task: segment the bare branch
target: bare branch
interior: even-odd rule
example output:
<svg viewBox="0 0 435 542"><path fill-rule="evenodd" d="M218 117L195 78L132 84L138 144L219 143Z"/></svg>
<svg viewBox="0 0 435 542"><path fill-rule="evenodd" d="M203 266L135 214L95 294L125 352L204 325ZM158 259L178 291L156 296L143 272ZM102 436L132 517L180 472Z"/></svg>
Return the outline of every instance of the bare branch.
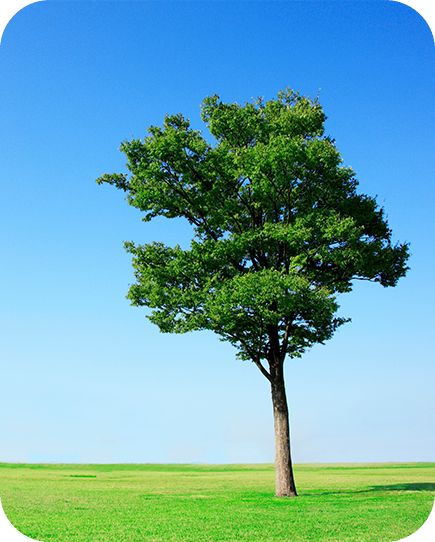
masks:
<svg viewBox="0 0 435 542"><path fill-rule="evenodd" d="M271 382L272 382L272 377L270 374L264 367L259 360L255 360L254 358L254 362L260 370L263 375Z"/></svg>

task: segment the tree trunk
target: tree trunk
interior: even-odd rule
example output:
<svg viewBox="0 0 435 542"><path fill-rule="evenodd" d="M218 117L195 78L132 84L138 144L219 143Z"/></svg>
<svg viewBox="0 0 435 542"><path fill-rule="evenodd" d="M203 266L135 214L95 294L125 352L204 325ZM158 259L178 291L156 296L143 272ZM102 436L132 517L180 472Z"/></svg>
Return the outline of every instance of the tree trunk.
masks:
<svg viewBox="0 0 435 542"><path fill-rule="evenodd" d="M293 497L297 496L293 473L290 449L290 433L288 409L283 374L283 368L281 365L280 370L277 370L271 383L274 414L275 444L275 462L276 492L275 496L279 497L282 496Z"/></svg>

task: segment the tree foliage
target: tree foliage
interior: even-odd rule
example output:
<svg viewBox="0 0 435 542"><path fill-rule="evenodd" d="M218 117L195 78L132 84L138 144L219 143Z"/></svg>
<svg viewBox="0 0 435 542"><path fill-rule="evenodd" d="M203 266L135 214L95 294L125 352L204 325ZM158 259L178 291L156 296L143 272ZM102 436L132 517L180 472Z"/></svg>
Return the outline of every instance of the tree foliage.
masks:
<svg viewBox="0 0 435 542"><path fill-rule="evenodd" d="M312 345L325 342L346 319L337 316L337 294L351 291L354 279L378 282L384 286L394 286L407 269L408 244L392 244L392 234L383 211L372 197L357 193L358 182L352 169L344 166L333 139L324 135L325 114L319 102L287 89L266 103L261 99L244 105L223 103L216 94L202 102L202 118L217 142L212 145L180 114L166 116L162 128L151 126L147 138L122 142L120 150L127 155L130 174L105 174L96 181L112 184L126 192L128 203L144 212L146 222L160 215L168 218L183 217L195 228L189 251L156 242L142 246L129 242L124 245L132 255L137 282L131 286L128 295L133 305L151 307L153 311L149 318L161 331L182 333L195 330L211 330L236 347L240 358L253 361L270 381L286 356L299 356Z"/></svg>

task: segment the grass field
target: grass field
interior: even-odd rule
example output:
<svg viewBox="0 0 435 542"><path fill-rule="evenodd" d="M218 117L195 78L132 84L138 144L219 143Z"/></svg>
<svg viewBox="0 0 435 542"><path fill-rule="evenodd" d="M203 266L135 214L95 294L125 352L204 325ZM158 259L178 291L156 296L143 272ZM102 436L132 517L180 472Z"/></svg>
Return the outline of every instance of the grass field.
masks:
<svg viewBox="0 0 435 542"><path fill-rule="evenodd" d="M299 498L274 498L274 470L271 464L245 465L162 465L0 464L0 497L4 511L13 525L26 536L42 541L107 542L160 541L164 542L249 541L278 541L389 542L401 539L416 531L428 517L435 498L435 463L384 463L380 464L302 464L294 466Z"/></svg>

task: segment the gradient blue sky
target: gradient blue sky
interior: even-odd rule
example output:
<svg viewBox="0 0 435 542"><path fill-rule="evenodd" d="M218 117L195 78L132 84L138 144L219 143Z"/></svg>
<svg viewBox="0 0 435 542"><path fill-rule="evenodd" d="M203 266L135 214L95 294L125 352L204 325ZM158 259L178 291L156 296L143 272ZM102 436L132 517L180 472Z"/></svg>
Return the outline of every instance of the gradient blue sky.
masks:
<svg viewBox="0 0 435 542"><path fill-rule="evenodd" d="M160 220L145 225L139 212L127 206L122 193L93 181L103 173L125 171L125 158L117 149L124 138L144 136L149 125L161 125L165 113L183 112L195 128L203 129L199 106L204 97L217 92L226 101L242 103L260 95L269 100L286 86L319 98L327 115L326 132L335 138L345 163L357 171L361 191L376 196L385 206L396 240L411 242L411 272L393 289L365 283L357 283L353 293L342 296L340 314L353 318L327 345L315 347L300 360L287 360L286 379L291 416L293 457L296 462L372 461L433 461L435 445L434 343L435 139L435 47L430 28L418 13L402 3L382 1L275 1L45 2L30 4L14 16L3 33L0 48L0 412L0 462L273 462L273 423L269 384L254 365L235 360L235 350L212 334L162 335L145 317L145 310L131 307L125 297L133 276L130 257L123 249L123 240L188 244L191 231L186 223Z"/></svg>

